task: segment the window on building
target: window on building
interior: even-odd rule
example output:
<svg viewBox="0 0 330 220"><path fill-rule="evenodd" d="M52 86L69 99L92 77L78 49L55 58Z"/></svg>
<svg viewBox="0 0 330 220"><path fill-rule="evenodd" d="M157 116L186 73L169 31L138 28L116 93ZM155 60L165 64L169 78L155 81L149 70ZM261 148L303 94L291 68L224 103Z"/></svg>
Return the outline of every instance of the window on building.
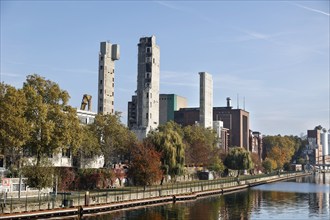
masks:
<svg viewBox="0 0 330 220"><path fill-rule="evenodd" d="M150 107L152 107L152 102L150 102Z"/></svg>
<svg viewBox="0 0 330 220"><path fill-rule="evenodd" d="M153 58L153 63L155 63L155 58Z"/></svg>
<svg viewBox="0 0 330 220"><path fill-rule="evenodd" d="M150 98L152 98L152 93L150 93Z"/></svg>
<svg viewBox="0 0 330 220"><path fill-rule="evenodd" d="M100 65L100 70L103 70L103 65Z"/></svg>
<svg viewBox="0 0 330 220"><path fill-rule="evenodd" d="M114 101L112 101L112 105L114 105Z"/></svg>
<svg viewBox="0 0 330 220"><path fill-rule="evenodd" d="M146 119L148 119L148 113L146 113Z"/></svg>
<svg viewBox="0 0 330 220"><path fill-rule="evenodd" d="M99 107L99 111L102 111L102 107Z"/></svg>
<svg viewBox="0 0 330 220"><path fill-rule="evenodd" d="M67 149L63 148L62 151L62 157L65 157L70 158L71 154L70 153L70 149Z"/></svg>
<svg viewBox="0 0 330 220"><path fill-rule="evenodd" d="M100 90L100 94L102 94L103 90L101 88Z"/></svg>
<svg viewBox="0 0 330 220"><path fill-rule="evenodd" d="M151 47L147 47L146 50L147 53L151 53Z"/></svg>
<svg viewBox="0 0 330 220"><path fill-rule="evenodd" d="M102 82L104 81L100 80L100 84L104 83Z"/></svg>
<svg viewBox="0 0 330 220"><path fill-rule="evenodd" d="M152 119L152 113L150 113L150 119Z"/></svg>
<svg viewBox="0 0 330 220"><path fill-rule="evenodd" d="M114 82L114 78L112 78L113 83Z"/></svg>
<svg viewBox="0 0 330 220"><path fill-rule="evenodd" d="M102 55L100 59L101 59L101 60L102 62L104 58L103 57Z"/></svg>
<svg viewBox="0 0 330 220"><path fill-rule="evenodd" d="M146 98L149 98L149 93L146 93Z"/></svg>
<svg viewBox="0 0 330 220"><path fill-rule="evenodd" d="M12 191L19 191L19 183L15 184L12 184ZM26 191L26 184L22 183L21 186L21 191Z"/></svg>
<svg viewBox="0 0 330 220"><path fill-rule="evenodd" d="M112 87L114 87L114 83L112 83Z"/></svg>

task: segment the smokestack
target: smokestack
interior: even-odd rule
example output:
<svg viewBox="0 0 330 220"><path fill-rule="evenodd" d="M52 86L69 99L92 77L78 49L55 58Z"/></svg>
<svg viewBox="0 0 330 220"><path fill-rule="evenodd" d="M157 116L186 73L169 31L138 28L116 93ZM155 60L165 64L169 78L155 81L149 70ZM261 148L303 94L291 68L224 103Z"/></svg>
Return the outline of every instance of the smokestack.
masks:
<svg viewBox="0 0 330 220"><path fill-rule="evenodd" d="M229 97L226 98L227 102L227 107L230 108L231 108L231 98Z"/></svg>

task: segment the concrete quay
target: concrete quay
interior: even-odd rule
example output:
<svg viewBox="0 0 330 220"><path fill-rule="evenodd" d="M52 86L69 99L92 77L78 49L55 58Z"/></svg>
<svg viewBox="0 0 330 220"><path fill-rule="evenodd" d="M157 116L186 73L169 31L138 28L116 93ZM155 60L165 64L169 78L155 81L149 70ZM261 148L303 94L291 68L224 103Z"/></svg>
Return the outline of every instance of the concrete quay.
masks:
<svg viewBox="0 0 330 220"><path fill-rule="evenodd" d="M203 184L199 183L195 184L189 184L185 187L171 188L165 188L153 190L145 192L137 192L134 194L117 194L111 199L107 196L105 200L103 197L90 201L89 205L80 205L63 208L47 209L35 211L28 211L0 214L0 219L31 219L48 218L53 219L62 217L79 219L83 216L93 215L97 213L111 212L111 211L142 207L145 206L159 204L180 202L188 200L194 200L200 197L215 195L219 195L233 192L256 186L256 185L265 184L277 181L283 181L289 179L307 175L311 173L299 173L292 173L261 177L260 178L246 179L242 178L242 180L237 179L231 182L223 183L213 181L204 181ZM73 204L79 204L79 200L78 203L73 202Z"/></svg>

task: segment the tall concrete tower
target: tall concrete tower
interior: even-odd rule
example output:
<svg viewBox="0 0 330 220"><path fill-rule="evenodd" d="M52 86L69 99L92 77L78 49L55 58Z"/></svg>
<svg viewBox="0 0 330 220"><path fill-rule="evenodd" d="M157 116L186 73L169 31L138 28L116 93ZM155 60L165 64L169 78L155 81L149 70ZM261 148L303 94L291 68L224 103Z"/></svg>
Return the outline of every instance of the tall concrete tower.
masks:
<svg viewBox="0 0 330 220"><path fill-rule="evenodd" d="M201 72L199 73L200 77L200 125L204 127L205 128L212 128L213 126L213 82L212 77L209 73L205 72Z"/></svg>
<svg viewBox="0 0 330 220"><path fill-rule="evenodd" d="M159 124L159 89L160 67L160 48L156 43L156 39L155 35L150 37L146 37L140 38L138 45L138 71L137 80L136 103L136 109L137 107L136 116L136 128L133 129L137 135L140 140L146 137L149 131L157 128Z"/></svg>
<svg viewBox="0 0 330 220"><path fill-rule="evenodd" d="M119 45L115 44L111 44L110 42L100 42L99 65L98 89L98 108L96 112L106 114L114 114L114 95L115 73L115 60L119 60L120 56Z"/></svg>

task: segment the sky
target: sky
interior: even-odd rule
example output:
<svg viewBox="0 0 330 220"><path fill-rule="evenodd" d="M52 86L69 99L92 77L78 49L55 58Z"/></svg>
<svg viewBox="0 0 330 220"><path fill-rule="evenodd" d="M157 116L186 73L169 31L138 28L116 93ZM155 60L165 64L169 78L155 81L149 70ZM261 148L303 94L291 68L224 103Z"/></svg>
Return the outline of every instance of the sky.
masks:
<svg viewBox="0 0 330 220"><path fill-rule="evenodd" d="M122 112L122 123L127 123L127 104L137 87L137 46L139 38L154 35L160 48L160 94L175 94L188 98L188 107L199 107L199 72L209 72L213 78L213 102L215 107L226 106L226 97L231 97L233 108L243 108L250 113L250 129L269 135L300 135L319 125L330 129L329 96L330 75L329 64L329 26L330 16L329 1L14 1L1 1L1 18L0 81L20 89L27 75L36 73L59 84L62 89L67 90L71 97L69 104L79 109L83 94L93 95L93 111L97 109L98 58L100 42L105 41L120 45L120 60L116 61L115 90L115 110Z"/></svg>

